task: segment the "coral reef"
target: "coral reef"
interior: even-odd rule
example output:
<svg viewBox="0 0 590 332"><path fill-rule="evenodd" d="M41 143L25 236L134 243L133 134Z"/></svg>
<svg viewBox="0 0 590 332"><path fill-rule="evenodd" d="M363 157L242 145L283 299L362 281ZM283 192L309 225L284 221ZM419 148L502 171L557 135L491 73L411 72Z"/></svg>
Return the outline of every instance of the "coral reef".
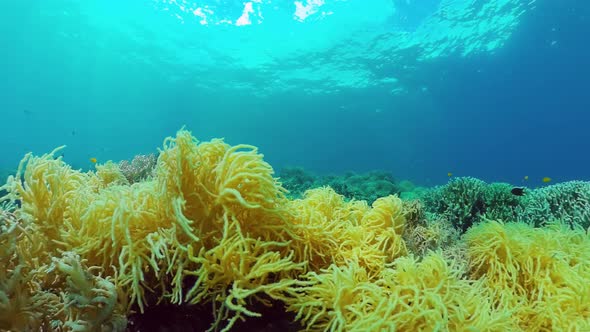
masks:
<svg viewBox="0 0 590 332"><path fill-rule="evenodd" d="M401 200L397 195L367 196L358 193L400 192L391 178L373 174L379 184L363 186L364 178L346 177L354 186L337 187L351 196L346 197L329 186L318 186L293 199L253 145L230 146L221 140L198 142L188 131L180 130L175 137L166 139L154 167L134 177L120 164L108 162L87 173L73 169L57 156L59 148L43 156L26 155L16 172L1 188L7 192L0 205L0 264L7 267L0 272L0 330L116 331L172 328L149 322L153 315L165 315L174 327L215 331L244 330L374 331L516 331L589 330L590 262L590 239L585 228L585 183L572 183L538 189L520 198L510 195L506 184L489 185L472 178L456 178L447 185L422 193L423 200ZM294 171L295 183L311 183L310 177ZM419 189L404 183L404 193Z"/></svg>
<svg viewBox="0 0 590 332"><path fill-rule="evenodd" d="M557 331L561 330L582 331L590 330L590 303L586 300L590 294L590 266L590 241L587 231L577 227L573 230L566 224L553 223L544 228L535 228L523 223L502 224L497 222L488 222L469 230L465 237L468 249L471 278L482 280L488 289L493 290L491 298L496 306L510 308L514 317L518 317L516 321L521 330L532 331Z"/></svg>
<svg viewBox="0 0 590 332"><path fill-rule="evenodd" d="M157 158L155 154L151 154L143 155L135 155L131 161L125 160L119 162L118 166L121 172L125 177L130 184L143 181L151 177L153 177L155 168L157 163Z"/></svg>
<svg viewBox="0 0 590 332"><path fill-rule="evenodd" d="M438 187L426 192L422 198L429 212L437 214L448 220L458 229L465 231L475 223L479 221L481 217L485 212L486 206L484 196L486 189L486 183L478 179L468 177L452 178L448 184Z"/></svg>
<svg viewBox="0 0 590 332"><path fill-rule="evenodd" d="M302 197L306 190L316 187L321 187L322 185L318 183L318 177L301 167L288 167L281 169L278 175L281 181L282 186L289 191L289 196L293 198L298 198Z"/></svg>
<svg viewBox="0 0 590 332"><path fill-rule="evenodd" d="M522 210L519 214L519 220L526 221L538 226L544 225L547 222L559 220L571 225L580 225L584 228L590 227L590 182L578 181L569 181L533 190L523 198Z"/></svg>
<svg viewBox="0 0 590 332"><path fill-rule="evenodd" d="M513 194L510 191L515 187L507 183L492 183L487 185L483 193L484 208L485 210L483 216L487 219L495 220L512 221L520 220L520 216L524 198Z"/></svg>
<svg viewBox="0 0 590 332"><path fill-rule="evenodd" d="M571 181L533 189L525 188L523 196L512 195L511 190L515 187L505 183L494 183L488 184L478 179L467 177L461 177L450 180L448 184L425 191L416 193L415 196L424 201L427 211L433 214L435 218L445 218L457 228L463 232L473 225L485 219L507 221L520 221L539 226L552 221L558 220L572 226L579 225L587 229L590 225L590 182L578 181Z"/></svg>
<svg viewBox="0 0 590 332"><path fill-rule="evenodd" d="M16 172L4 169L0 169L0 184L2 184L6 182L9 176L13 175ZM0 189L0 199L7 194L7 191L1 188Z"/></svg>
<svg viewBox="0 0 590 332"><path fill-rule="evenodd" d="M117 288L110 278L104 278L99 274L93 274L80 257L72 252L65 251L47 261L37 262L34 257L27 257L26 251L35 245L32 241L34 226L21 219L17 209L5 203L0 208L0 264L4 267L0 272L0 330L17 331L39 331L43 330L72 331L121 331L125 329L127 322Z"/></svg>
<svg viewBox="0 0 590 332"><path fill-rule="evenodd" d="M396 194L400 191L390 173L379 171L372 171L362 174L357 174L350 172L339 177L333 176L329 176L324 179L324 185L330 186L340 194L346 197L359 200L365 200L370 203L381 197Z"/></svg>
<svg viewBox="0 0 590 332"><path fill-rule="evenodd" d="M390 173L382 171L372 171L360 174L349 172L342 175L336 175L318 176L306 171L302 168L298 167L288 167L282 169L279 174L283 185L289 192L289 197L294 198L298 198L302 197L306 190L319 187L328 186L335 190L338 194L342 195L348 199L365 200L370 204L380 197L384 197L390 195L399 194L400 189L413 190L413 185L408 181L403 181L399 184L404 187L398 187L398 186Z"/></svg>

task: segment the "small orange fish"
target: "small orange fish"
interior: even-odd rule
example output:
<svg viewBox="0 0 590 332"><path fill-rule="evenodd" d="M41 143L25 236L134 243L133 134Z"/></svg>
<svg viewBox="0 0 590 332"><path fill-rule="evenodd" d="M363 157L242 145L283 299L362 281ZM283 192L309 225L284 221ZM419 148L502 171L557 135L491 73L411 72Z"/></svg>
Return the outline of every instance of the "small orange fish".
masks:
<svg viewBox="0 0 590 332"><path fill-rule="evenodd" d="M90 162L94 164L98 163L97 162L97 159L93 157L91 159L90 157Z"/></svg>
<svg viewBox="0 0 590 332"><path fill-rule="evenodd" d="M543 177L542 180L544 183L548 183L551 182L552 179L549 177Z"/></svg>
<svg viewBox="0 0 590 332"><path fill-rule="evenodd" d="M448 177L452 177L453 175L453 173L449 172L447 173Z"/></svg>

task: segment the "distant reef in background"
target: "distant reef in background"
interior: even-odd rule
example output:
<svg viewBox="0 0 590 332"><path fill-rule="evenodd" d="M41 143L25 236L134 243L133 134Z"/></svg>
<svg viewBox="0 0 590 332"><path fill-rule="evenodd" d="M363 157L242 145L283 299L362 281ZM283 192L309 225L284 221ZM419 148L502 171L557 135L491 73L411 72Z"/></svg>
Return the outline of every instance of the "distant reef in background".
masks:
<svg viewBox="0 0 590 332"><path fill-rule="evenodd" d="M307 190L324 186L328 186L348 200L364 200L371 205L376 199L390 195L397 195L405 201L418 200L423 204L425 211L433 217L445 219L463 232L475 223L486 219L508 221L520 221L539 226L558 219L571 225L578 224L586 228L590 226L590 182L582 181L571 181L553 184L533 189L500 182L488 183L473 177L452 177L447 184L428 188L417 186L408 180L396 181L393 175L386 171L371 171L364 173L347 172L341 175L319 176L300 167L290 167L279 170L278 175L283 186L289 191L288 195L292 198L302 198ZM522 189L521 195L512 193L515 188Z"/></svg>

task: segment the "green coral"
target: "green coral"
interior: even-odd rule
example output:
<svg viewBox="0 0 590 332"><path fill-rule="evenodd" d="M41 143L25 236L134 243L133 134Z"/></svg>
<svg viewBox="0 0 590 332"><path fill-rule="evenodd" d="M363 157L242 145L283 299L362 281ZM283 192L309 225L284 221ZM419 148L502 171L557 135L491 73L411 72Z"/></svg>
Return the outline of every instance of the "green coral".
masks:
<svg viewBox="0 0 590 332"><path fill-rule="evenodd" d="M549 221L557 220L572 225L579 225L585 228L590 227L590 182L578 181L570 181L536 189L524 196L522 210L519 215L518 219L539 226L545 225Z"/></svg>
<svg viewBox="0 0 590 332"><path fill-rule="evenodd" d="M448 184L434 188L425 192L422 196L428 211L437 215L441 218L446 219L454 225L458 230L465 231L474 224L483 220L483 218L496 220L511 221L519 220L519 214L522 209L522 198L511 193L513 186L506 183L496 183L488 184L481 180L470 177L461 177L450 180Z"/></svg>
<svg viewBox="0 0 590 332"><path fill-rule="evenodd" d="M405 191L403 187L399 187L401 191L399 195L401 199L409 201L412 200L422 199L424 196L429 190L429 188L425 187L417 186L408 191Z"/></svg>
<svg viewBox="0 0 590 332"><path fill-rule="evenodd" d="M316 177L312 174L308 172L304 169L300 167L288 167L282 169L279 173L279 177L282 185L289 191L290 197L295 198L301 198L306 190L311 189L316 181Z"/></svg>
<svg viewBox="0 0 590 332"><path fill-rule="evenodd" d="M332 187L335 191L344 196L351 199L364 200L370 203L374 202L377 198L400 193L391 174L383 171L372 171L366 173L358 174L349 172L341 176L328 177L324 179L325 183L323 184Z"/></svg>
<svg viewBox="0 0 590 332"><path fill-rule="evenodd" d="M485 212L484 217L492 220L513 221L518 220L518 217L521 210L522 202L522 196L513 195L511 191L515 187L507 183L491 183L486 186L483 193L484 207Z"/></svg>
<svg viewBox="0 0 590 332"><path fill-rule="evenodd" d="M452 223L458 229L465 231L475 223L479 221L481 217L485 212L485 195L486 183L478 179L470 177L459 177L451 180L446 185L436 187L426 192L423 197L427 211L438 215Z"/></svg>
<svg viewBox="0 0 590 332"><path fill-rule="evenodd" d="M590 182L578 181L571 181L534 189L525 189L523 197L515 195L510 191L515 187L506 183L495 183L489 184L474 178L464 177L451 180L448 184L434 188L423 193L421 197L425 204L427 211L447 219L457 228L464 231L473 224L485 219L508 221L520 221L532 224L536 226L543 226L548 222L558 220L572 226L579 225L585 228L590 227Z"/></svg>
<svg viewBox="0 0 590 332"><path fill-rule="evenodd" d="M399 194L400 189L390 173L382 171L372 171L365 173L360 173L348 172L342 175L338 175L318 176L308 172L302 168L296 167L289 167L281 170L279 174L282 184L289 192L291 198L300 198L306 190L325 186L329 186L339 194L349 199L364 200L370 204L378 198L394 194Z"/></svg>

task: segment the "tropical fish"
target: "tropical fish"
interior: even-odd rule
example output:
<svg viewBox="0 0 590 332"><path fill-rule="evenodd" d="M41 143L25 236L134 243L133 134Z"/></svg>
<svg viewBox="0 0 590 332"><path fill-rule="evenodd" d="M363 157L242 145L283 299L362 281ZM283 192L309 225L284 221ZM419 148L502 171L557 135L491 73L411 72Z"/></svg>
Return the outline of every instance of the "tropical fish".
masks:
<svg viewBox="0 0 590 332"><path fill-rule="evenodd" d="M526 181L527 181L529 180L529 176L527 175L525 176L524 176L523 180Z"/></svg>
<svg viewBox="0 0 590 332"><path fill-rule="evenodd" d="M542 180L544 183L548 183L551 182L552 179L549 177L543 177Z"/></svg>
<svg viewBox="0 0 590 332"><path fill-rule="evenodd" d="M449 172L447 174L448 177L452 177L453 175L453 173Z"/></svg>
<svg viewBox="0 0 590 332"><path fill-rule="evenodd" d="M524 189L526 188L522 187L516 187L511 190L511 192L512 194L518 196L523 196L525 194Z"/></svg>
<svg viewBox="0 0 590 332"><path fill-rule="evenodd" d="M94 164L98 163L97 162L97 159L95 157L91 157L93 158L90 158L90 162Z"/></svg>

